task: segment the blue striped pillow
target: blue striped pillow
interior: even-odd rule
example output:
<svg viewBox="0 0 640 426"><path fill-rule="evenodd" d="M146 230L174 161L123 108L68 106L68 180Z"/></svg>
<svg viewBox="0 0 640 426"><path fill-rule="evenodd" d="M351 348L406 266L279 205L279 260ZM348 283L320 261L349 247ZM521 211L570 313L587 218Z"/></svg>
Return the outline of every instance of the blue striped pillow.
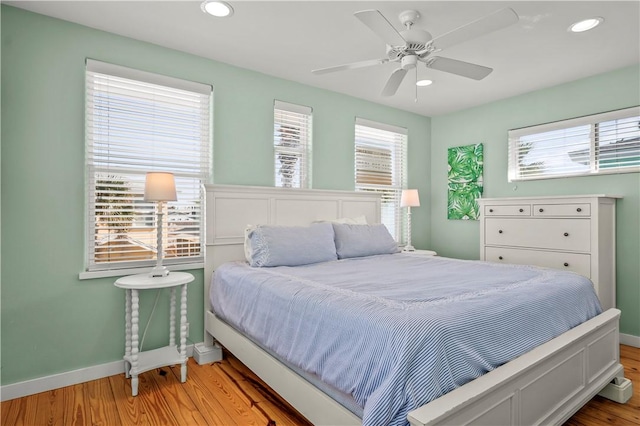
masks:
<svg viewBox="0 0 640 426"><path fill-rule="evenodd" d="M385 225L338 224L334 223L333 225L335 236L335 244L338 258L342 259L346 258L395 253L399 252L398 245L389 232Z"/></svg>
<svg viewBox="0 0 640 426"><path fill-rule="evenodd" d="M250 265L256 267L295 266L337 260L334 238L334 231L331 223L317 223L307 227L293 227L260 225L248 228L246 232L245 247L245 254Z"/></svg>

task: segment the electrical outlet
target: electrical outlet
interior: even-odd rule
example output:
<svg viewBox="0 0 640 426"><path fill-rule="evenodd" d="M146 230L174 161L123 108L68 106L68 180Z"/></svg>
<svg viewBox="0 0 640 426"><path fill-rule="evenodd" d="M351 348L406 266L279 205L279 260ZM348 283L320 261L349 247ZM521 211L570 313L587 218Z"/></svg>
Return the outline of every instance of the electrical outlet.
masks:
<svg viewBox="0 0 640 426"><path fill-rule="evenodd" d="M186 335L189 336L189 332L190 328L189 329L190 324L188 322L186 325Z"/></svg>

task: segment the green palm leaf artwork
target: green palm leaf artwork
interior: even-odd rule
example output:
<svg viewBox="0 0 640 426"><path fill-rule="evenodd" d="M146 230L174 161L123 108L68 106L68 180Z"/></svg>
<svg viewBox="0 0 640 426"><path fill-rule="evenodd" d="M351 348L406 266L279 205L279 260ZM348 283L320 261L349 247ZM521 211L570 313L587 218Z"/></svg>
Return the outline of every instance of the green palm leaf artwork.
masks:
<svg viewBox="0 0 640 426"><path fill-rule="evenodd" d="M479 208L476 199L481 197L483 192L483 144L470 145L450 148L448 150L448 219L469 220L477 220L479 217Z"/></svg>

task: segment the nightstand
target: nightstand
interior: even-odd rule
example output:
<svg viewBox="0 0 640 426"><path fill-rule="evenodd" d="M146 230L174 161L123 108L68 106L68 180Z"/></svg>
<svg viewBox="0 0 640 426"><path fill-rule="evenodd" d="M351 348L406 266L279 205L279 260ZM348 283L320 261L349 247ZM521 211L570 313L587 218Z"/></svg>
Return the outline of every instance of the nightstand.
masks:
<svg viewBox="0 0 640 426"><path fill-rule="evenodd" d="M402 251L403 254L407 254L419 256L436 256L437 252L430 250L416 250L412 251Z"/></svg>
<svg viewBox="0 0 640 426"><path fill-rule="evenodd" d="M186 382L187 372L186 339L187 335L187 285L195 279L192 274L181 272L172 272L166 277L151 277L147 274L141 274L122 277L115 281L114 286L125 289L126 295L125 320L125 376L132 379L131 384L133 397L138 394L138 375L147 371L164 366L181 364L181 382ZM170 288L170 316L169 345L161 348L139 352L139 290ZM176 287L181 289L180 302L180 346L176 345L175 333L176 319Z"/></svg>

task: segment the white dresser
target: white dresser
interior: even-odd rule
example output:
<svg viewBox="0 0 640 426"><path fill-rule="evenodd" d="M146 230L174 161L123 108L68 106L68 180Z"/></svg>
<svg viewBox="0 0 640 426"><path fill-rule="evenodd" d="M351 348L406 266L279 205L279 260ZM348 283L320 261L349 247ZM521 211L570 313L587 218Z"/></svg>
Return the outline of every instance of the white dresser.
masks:
<svg viewBox="0 0 640 426"><path fill-rule="evenodd" d="M616 305L615 281L615 209L616 197L601 195L583 195L581 196L505 198L491 198L479 199L480 209L480 259L488 261L535 265L573 271L590 278L593 282L602 306L606 310Z"/></svg>

